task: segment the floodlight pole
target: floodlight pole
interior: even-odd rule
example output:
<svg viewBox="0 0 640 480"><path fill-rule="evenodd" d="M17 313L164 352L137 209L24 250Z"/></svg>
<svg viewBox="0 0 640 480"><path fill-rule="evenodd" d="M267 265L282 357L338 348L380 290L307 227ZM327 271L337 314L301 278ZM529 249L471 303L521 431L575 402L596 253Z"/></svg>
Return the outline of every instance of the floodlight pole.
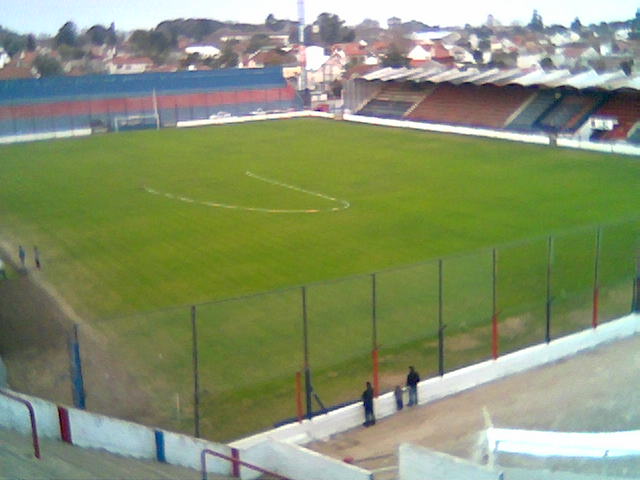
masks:
<svg viewBox="0 0 640 480"><path fill-rule="evenodd" d="M307 307L306 286L301 286L302 302L303 330L304 367L305 381L305 394L307 418L311 419L313 415L311 374L309 360L308 337L308 326Z"/></svg>
<svg viewBox="0 0 640 480"><path fill-rule="evenodd" d="M299 32L300 64L300 69L301 69L299 86L301 91L307 90L306 61L306 56L304 42L305 17L304 0L298 0L297 4L298 6L298 21L299 23L298 28Z"/></svg>
<svg viewBox="0 0 640 480"><path fill-rule="evenodd" d="M199 375L198 339L197 336L197 325L196 308L194 304L191 308L192 337L193 347L192 346L193 361L194 391L194 436L199 439L200 436L200 398Z"/></svg>
<svg viewBox="0 0 640 480"><path fill-rule="evenodd" d="M443 260L439 258L438 263L438 355L439 375L443 376L445 372L444 363L444 331L446 327L443 322Z"/></svg>

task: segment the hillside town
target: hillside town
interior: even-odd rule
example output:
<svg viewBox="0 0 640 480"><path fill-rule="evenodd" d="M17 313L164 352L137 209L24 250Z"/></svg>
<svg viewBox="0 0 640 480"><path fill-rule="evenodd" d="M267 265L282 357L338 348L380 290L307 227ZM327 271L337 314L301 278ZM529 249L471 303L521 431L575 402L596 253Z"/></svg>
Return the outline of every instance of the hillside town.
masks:
<svg viewBox="0 0 640 480"><path fill-rule="evenodd" d="M151 30L119 31L113 23L109 26L97 25L82 31L72 22L65 23L54 36L23 35L0 27L0 80L46 77L60 75L123 74L207 70L226 68L258 68L268 66L282 66L286 78L328 98L339 96L344 81L384 67L427 67L434 65L455 68L517 68L535 70L567 69L576 73L591 70L599 73L623 70L628 76L640 69L640 8L633 17L624 21L583 25L578 17L568 26L547 24L535 9L527 25L504 25L490 14L481 26L442 27L391 17L386 26L368 19L353 27L349 26L335 14L323 13L304 29L304 43L299 43L299 22L279 19L270 14L261 25L232 23L206 19L184 19L164 21ZM301 64L305 64L306 78L301 84Z"/></svg>

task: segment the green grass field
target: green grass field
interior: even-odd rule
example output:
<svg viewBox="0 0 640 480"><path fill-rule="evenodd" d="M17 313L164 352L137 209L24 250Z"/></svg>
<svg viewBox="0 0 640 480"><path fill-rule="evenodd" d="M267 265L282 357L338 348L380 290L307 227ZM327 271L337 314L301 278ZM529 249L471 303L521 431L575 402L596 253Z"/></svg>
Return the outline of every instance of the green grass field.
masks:
<svg viewBox="0 0 640 480"><path fill-rule="evenodd" d="M446 346L449 367L486 357L491 299L491 246L524 240L499 250L499 303L504 316L507 350L541 340L545 289L547 235L554 234L554 292L558 298L555 334L577 329L582 323L593 280L594 224L610 224L638 217L640 162L634 158L471 138L307 119L183 130L148 131L0 147L0 237L11 245L39 245L44 266L43 274L89 323L121 344L122 355L140 368L140 387L154 392L162 425L189 431L189 412L176 421L172 408L175 392L188 399L191 388L191 332L189 304L204 304L197 308L203 382L203 421L206 437L226 440L295 414L292 380L302 365L301 289L284 287L308 284L310 352L316 388L327 404L356 398L369 371L371 343L371 276L366 273L377 271L377 309L385 386L394 384L410 362L425 372L434 370L437 293L437 264L428 260L470 251L445 261L445 315L449 334L459 336ZM637 220L603 228L602 246L603 307L609 316L627 311L639 226ZM220 303L207 302L276 289L276 293ZM273 213L246 208L297 211L290 213ZM216 203L243 208L221 208Z"/></svg>

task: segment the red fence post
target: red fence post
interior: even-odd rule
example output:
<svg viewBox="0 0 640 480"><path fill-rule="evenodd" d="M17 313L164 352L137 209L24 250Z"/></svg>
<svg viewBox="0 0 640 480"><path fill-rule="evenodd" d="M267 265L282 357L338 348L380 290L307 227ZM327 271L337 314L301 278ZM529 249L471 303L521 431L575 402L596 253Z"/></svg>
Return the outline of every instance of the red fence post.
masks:
<svg viewBox="0 0 640 480"><path fill-rule="evenodd" d="M296 402L298 422L302 422L304 416L302 400L302 379L301 373L299 370L296 374Z"/></svg>
<svg viewBox="0 0 640 480"><path fill-rule="evenodd" d="M60 433L62 441L66 443L72 444L72 438L70 425L69 414L67 409L63 407L57 406L58 412L60 429Z"/></svg>
<svg viewBox="0 0 640 480"><path fill-rule="evenodd" d="M497 359L499 355L499 340L498 317L498 313L496 312L492 317L492 353L493 359Z"/></svg>

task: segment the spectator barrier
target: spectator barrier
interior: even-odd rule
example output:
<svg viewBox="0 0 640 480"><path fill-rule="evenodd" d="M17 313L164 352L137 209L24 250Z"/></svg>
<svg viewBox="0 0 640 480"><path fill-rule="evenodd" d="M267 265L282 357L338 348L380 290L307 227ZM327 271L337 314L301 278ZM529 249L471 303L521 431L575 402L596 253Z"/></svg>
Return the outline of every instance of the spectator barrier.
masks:
<svg viewBox="0 0 640 480"><path fill-rule="evenodd" d="M399 448L399 480L406 480L444 480L463 479L484 480L502 480L504 477L503 473L497 472L485 467L442 453L418 446L407 444L401 444Z"/></svg>
<svg viewBox="0 0 640 480"><path fill-rule="evenodd" d="M482 137L545 145L550 145L550 140L547 135L515 133L506 131L448 125L401 120L385 119L348 114L344 114L343 119L347 121L400 128L406 128L444 133L478 136ZM573 148L628 155L640 155L640 147L633 146L625 143L608 143L583 141L566 138L558 138L557 145L563 147Z"/></svg>
<svg viewBox="0 0 640 480"><path fill-rule="evenodd" d="M515 453L546 457L585 457L596 458L630 456L640 456L640 430L620 432L608 432L592 433L586 432L574 433L520 430L520 429L489 428L486 432L489 450L495 452Z"/></svg>
<svg viewBox="0 0 640 480"><path fill-rule="evenodd" d="M495 360L489 360L420 382L418 389L419 403L423 405L504 377L545 365L612 341L628 337L640 331L640 314L633 314L600 326L596 329L590 329L502 356ZM326 439L333 435L356 427L362 424L364 416L361 404L356 403L311 419L287 425L231 443L232 448L246 449L267 439L272 439L290 443L305 444L313 441ZM393 414L396 410L394 394L390 391L374 400L376 418L383 418Z"/></svg>

